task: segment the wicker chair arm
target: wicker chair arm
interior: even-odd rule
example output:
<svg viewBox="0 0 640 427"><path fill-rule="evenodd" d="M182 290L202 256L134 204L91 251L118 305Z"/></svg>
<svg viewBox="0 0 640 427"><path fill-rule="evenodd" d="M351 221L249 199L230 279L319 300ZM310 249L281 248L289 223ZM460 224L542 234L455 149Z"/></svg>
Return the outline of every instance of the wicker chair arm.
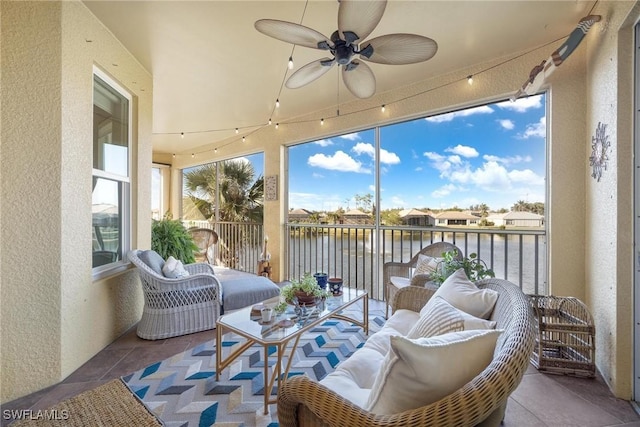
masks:
<svg viewBox="0 0 640 427"><path fill-rule="evenodd" d="M432 278L431 274L416 274L412 276L410 283L411 286L425 287L427 283L432 282Z"/></svg>
<svg viewBox="0 0 640 427"><path fill-rule="evenodd" d="M423 287L409 286L399 289L395 295L391 305L394 312L399 309L406 309L419 312L429 299L430 299L437 289L435 285L428 283Z"/></svg>
<svg viewBox="0 0 640 427"><path fill-rule="evenodd" d="M197 274L202 273L211 274L215 274L213 267L213 266L207 263L194 263L190 264L184 265L185 270L186 270L191 274Z"/></svg>

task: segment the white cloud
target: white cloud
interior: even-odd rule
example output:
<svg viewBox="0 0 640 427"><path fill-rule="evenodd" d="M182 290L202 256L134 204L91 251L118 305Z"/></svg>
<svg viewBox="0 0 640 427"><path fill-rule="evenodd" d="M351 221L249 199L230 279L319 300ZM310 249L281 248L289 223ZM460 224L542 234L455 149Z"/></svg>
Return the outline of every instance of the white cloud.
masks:
<svg viewBox="0 0 640 427"><path fill-rule="evenodd" d="M289 195L289 204L291 208L302 208L314 211L334 211L340 207L345 205L344 200L341 196L334 194L301 193L300 193L292 192Z"/></svg>
<svg viewBox="0 0 640 427"><path fill-rule="evenodd" d="M521 156L519 155L507 157L501 157L493 155L483 155L483 159L487 161L492 161L508 165L526 162L532 162L532 157L528 155L526 156Z"/></svg>
<svg viewBox="0 0 640 427"><path fill-rule="evenodd" d="M362 163L354 159L347 154L340 150L331 155L327 155L320 153L310 156L307 161L308 165L325 169L346 172L364 173L368 174L372 171L364 167L363 169Z"/></svg>
<svg viewBox="0 0 640 427"><path fill-rule="evenodd" d="M507 129L505 130L510 130L514 129L515 125L513 121L508 119L501 119L503 120L498 120L498 122L502 128Z"/></svg>
<svg viewBox="0 0 640 427"><path fill-rule="evenodd" d="M316 172L313 172L312 175L313 178L324 178L324 175L321 174Z"/></svg>
<svg viewBox="0 0 640 427"><path fill-rule="evenodd" d="M476 157L480 154L478 152L475 148L468 146L464 146L459 144L456 146L445 149L446 152L450 152L461 156L467 158L471 158Z"/></svg>
<svg viewBox="0 0 640 427"><path fill-rule="evenodd" d="M460 156L458 155L453 155L448 157L447 159L450 163L458 165L462 164L462 160Z"/></svg>
<svg viewBox="0 0 640 427"><path fill-rule="evenodd" d="M359 155L364 154L368 155L373 159L375 154L375 149L373 145L368 143L358 142L352 149L352 151ZM396 164L400 163L400 159L398 155L381 148L380 151L380 162L383 164Z"/></svg>
<svg viewBox="0 0 640 427"><path fill-rule="evenodd" d="M420 172L423 171L423 167L419 166L414 169L416 172Z"/></svg>
<svg viewBox="0 0 640 427"><path fill-rule="evenodd" d="M322 140L313 141L314 144L319 145L322 147L325 147L330 146L334 144L330 139L320 139Z"/></svg>
<svg viewBox="0 0 640 427"><path fill-rule="evenodd" d="M346 139L352 141L360 139L359 135L356 131L356 133L352 133L338 136L341 137L339 138Z"/></svg>
<svg viewBox="0 0 640 427"><path fill-rule="evenodd" d="M542 95L537 95L533 96L520 98L514 101L509 100L496 104L500 108L510 110L521 113L529 110L530 109L540 108L542 105Z"/></svg>
<svg viewBox="0 0 640 427"><path fill-rule="evenodd" d="M439 123L452 121L456 118L461 117L465 117L477 114L490 114L494 112L492 108L486 105L448 113L430 117L425 118L426 121L434 123Z"/></svg>
<svg viewBox="0 0 640 427"><path fill-rule="evenodd" d="M443 198L450 195L452 192L456 191L457 187L453 184L446 184L438 189L434 190L431 194L432 197L437 198Z"/></svg>
<svg viewBox="0 0 640 427"><path fill-rule="evenodd" d="M440 177L446 177L451 169L453 164L449 161L446 157L434 152L425 152L424 156L431 160L431 166L433 167L441 173Z"/></svg>
<svg viewBox="0 0 640 427"><path fill-rule="evenodd" d="M369 185L368 187L369 191L374 192L375 192L375 185Z"/></svg>
<svg viewBox="0 0 640 427"><path fill-rule="evenodd" d="M531 124L527 125L525 132L519 136L523 139L527 139L531 137L546 138L546 117L542 116L538 123Z"/></svg>
<svg viewBox="0 0 640 427"><path fill-rule="evenodd" d="M392 196L390 201L390 205L389 208L402 208L406 206L406 202L399 196Z"/></svg>
<svg viewBox="0 0 640 427"><path fill-rule="evenodd" d="M544 177L538 175L534 172L529 169L523 170L513 170L509 172L509 177L513 183L522 183L530 185L544 185Z"/></svg>

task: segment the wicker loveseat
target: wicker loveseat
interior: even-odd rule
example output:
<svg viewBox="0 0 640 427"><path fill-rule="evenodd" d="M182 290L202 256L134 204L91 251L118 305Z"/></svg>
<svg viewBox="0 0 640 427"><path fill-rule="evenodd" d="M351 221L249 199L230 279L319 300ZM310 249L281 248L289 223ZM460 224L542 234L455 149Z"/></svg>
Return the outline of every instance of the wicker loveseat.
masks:
<svg viewBox="0 0 640 427"><path fill-rule="evenodd" d="M280 388L278 398L278 417L281 426L330 426L334 427L349 426L498 426L503 419L508 398L520 382L528 366L534 340L532 308L528 299L518 287L507 281L499 279L487 279L477 282L478 287L498 291L498 298L490 318L497 323L495 328L504 330L497 342L491 362L483 371L459 389L435 402L418 408L398 413L383 415L371 413L322 384L304 376L292 377ZM405 309L419 312L425 303L435 293L435 288L428 285L424 288L411 286L400 289L392 302L394 310Z"/></svg>

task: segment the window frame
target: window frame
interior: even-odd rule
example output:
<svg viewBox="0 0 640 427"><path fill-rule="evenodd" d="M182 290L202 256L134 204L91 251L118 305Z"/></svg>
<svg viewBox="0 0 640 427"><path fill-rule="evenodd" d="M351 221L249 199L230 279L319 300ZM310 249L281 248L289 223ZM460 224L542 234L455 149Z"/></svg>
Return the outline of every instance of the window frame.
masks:
<svg viewBox="0 0 640 427"><path fill-rule="evenodd" d="M119 273L128 269L130 262L126 259L126 255L131 248L131 221L132 215L131 182L133 151L133 110L134 106L133 95L109 75L94 65L92 75L92 107L95 107L95 78L97 77L128 101L127 117L127 172L126 176L94 168L92 155L92 180L99 178L106 179L117 182L122 188L119 200L120 206L120 222L121 238L120 247L121 259L111 263L93 267L92 261L92 280L98 280ZM95 141L92 141L92 154L95 147Z"/></svg>

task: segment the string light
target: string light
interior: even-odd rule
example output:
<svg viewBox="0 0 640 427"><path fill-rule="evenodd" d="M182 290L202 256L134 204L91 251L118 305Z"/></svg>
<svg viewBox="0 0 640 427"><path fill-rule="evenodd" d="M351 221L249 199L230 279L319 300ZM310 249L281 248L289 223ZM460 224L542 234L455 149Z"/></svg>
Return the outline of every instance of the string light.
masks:
<svg viewBox="0 0 640 427"><path fill-rule="evenodd" d="M242 139L243 144L246 140L244 135L242 138Z"/></svg>
<svg viewBox="0 0 640 427"><path fill-rule="evenodd" d="M278 129L279 127L279 123L276 123L275 128Z"/></svg>
<svg viewBox="0 0 640 427"><path fill-rule="evenodd" d="M270 125L272 124L272 120L270 117L268 123Z"/></svg>
<svg viewBox="0 0 640 427"><path fill-rule="evenodd" d="M280 104L279 99L277 99L275 105L276 108L279 108Z"/></svg>
<svg viewBox="0 0 640 427"><path fill-rule="evenodd" d="M217 148L218 147L214 148L214 153L217 153Z"/></svg>
<svg viewBox="0 0 640 427"><path fill-rule="evenodd" d="M176 156L176 155L174 152L172 156L174 159Z"/></svg>
<svg viewBox="0 0 640 427"><path fill-rule="evenodd" d="M467 81L469 85L472 85L473 83L473 75L469 75L467 78Z"/></svg>
<svg viewBox="0 0 640 427"><path fill-rule="evenodd" d="M324 118L321 118L320 124L323 125L324 125Z"/></svg>
<svg viewBox="0 0 640 427"><path fill-rule="evenodd" d="M181 138L184 138L184 132L181 132Z"/></svg>
<svg viewBox="0 0 640 427"><path fill-rule="evenodd" d="M385 110L385 104L382 104L381 108L381 112L383 112L384 114Z"/></svg>
<svg viewBox="0 0 640 427"><path fill-rule="evenodd" d="M193 159L195 156L195 155L193 152L191 156Z"/></svg>
<svg viewBox="0 0 640 427"><path fill-rule="evenodd" d="M238 134L239 133L239 129L237 128L235 128L235 133Z"/></svg>
<svg viewBox="0 0 640 427"><path fill-rule="evenodd" d="M291 57L290 55L288 63L288 68L289 70L293 69L293 65L294 66L292 55Z"/></svg>

